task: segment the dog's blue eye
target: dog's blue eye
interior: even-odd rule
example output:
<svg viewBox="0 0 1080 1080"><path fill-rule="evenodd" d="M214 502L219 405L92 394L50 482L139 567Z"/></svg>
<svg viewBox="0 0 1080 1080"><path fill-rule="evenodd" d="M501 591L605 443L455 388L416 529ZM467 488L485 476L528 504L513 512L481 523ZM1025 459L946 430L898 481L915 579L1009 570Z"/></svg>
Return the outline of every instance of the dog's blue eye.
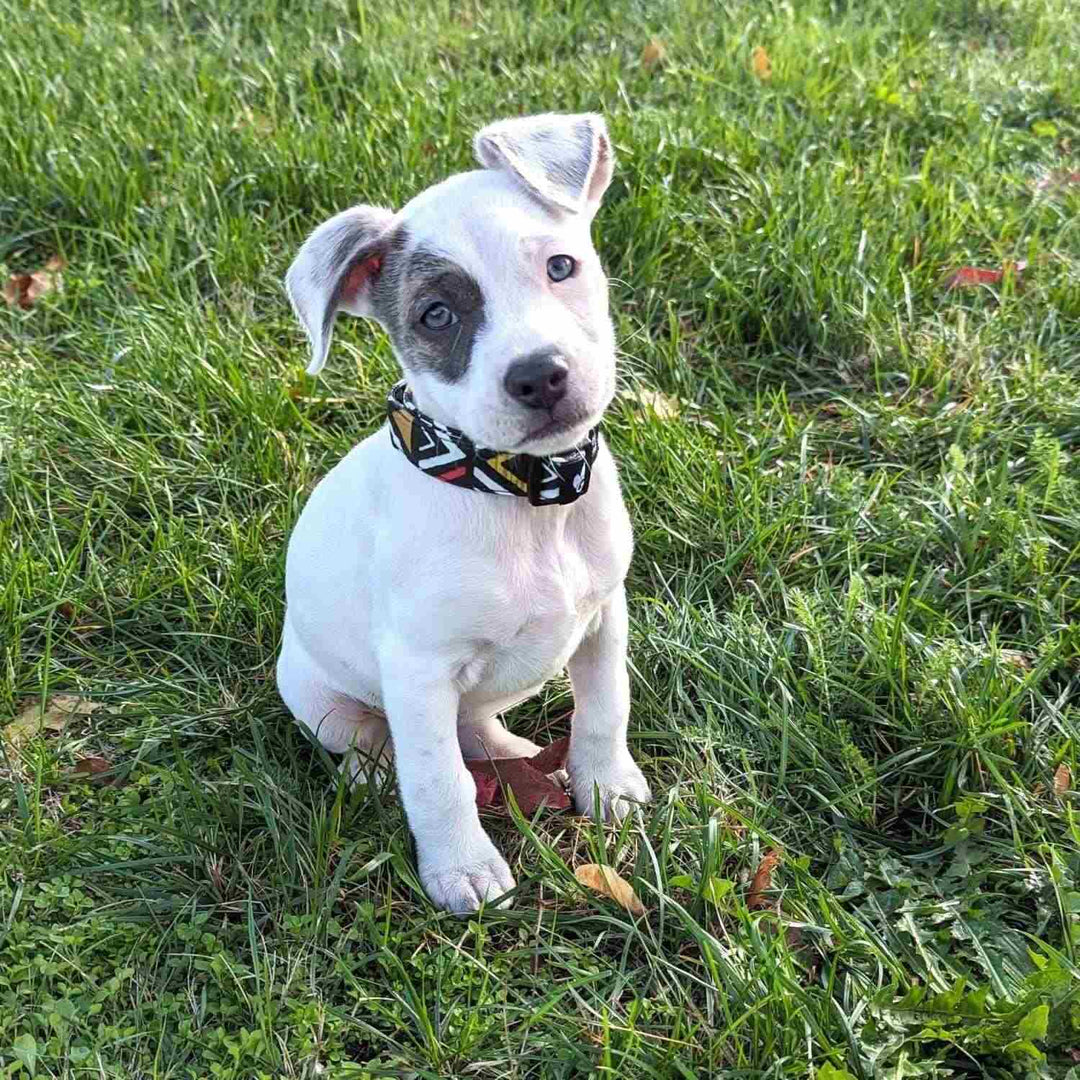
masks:
<svg viewBox="0 0 1080 1080"><path fill-rule="evenodd" d="M421 317L421 321L426 328L433 330L439 330L444 329L457 322L458 318L445 303L438 302L431 305L426 309Z"/></svg>
<svg viewBox="0 0 1080 1080"><path fill-rule="evenodd" d="M575 260L568 255L560 254L547 259L547 270L549 278L555 282L560 282L570 277L573 273L576 266Z"/></svg>

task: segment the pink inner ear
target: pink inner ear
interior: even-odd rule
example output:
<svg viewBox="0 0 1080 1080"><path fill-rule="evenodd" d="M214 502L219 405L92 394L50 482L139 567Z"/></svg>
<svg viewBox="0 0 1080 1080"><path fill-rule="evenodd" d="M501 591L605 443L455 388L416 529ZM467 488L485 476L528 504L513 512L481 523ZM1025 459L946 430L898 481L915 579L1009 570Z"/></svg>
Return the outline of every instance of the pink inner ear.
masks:
<svg viewBox="0 0 1080 1080"><path fill-rule="evenodd" d="M354 301L369 278L380 270L383 256L376 254L354 265L347 275L342 292L343 298L349 302Z"/></svg>

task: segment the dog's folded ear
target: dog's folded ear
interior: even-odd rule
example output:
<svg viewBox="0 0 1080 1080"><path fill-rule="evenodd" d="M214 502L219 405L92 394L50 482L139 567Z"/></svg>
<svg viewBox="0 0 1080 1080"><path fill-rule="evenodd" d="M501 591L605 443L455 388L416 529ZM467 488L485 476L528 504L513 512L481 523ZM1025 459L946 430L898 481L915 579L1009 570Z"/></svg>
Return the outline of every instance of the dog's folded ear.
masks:
<svg viewBox="0 0 1080 1080"><path fill-rule="evenodd" d="M338 214L321 225L307 238L286 274L285 286L293 307L309 338L312 352L308 373L317 374L324 364L332 336L334 323L339 310L360 317L373 317L372 293L374 282L382 268L394 215L390 210L371 206L356 206Z"/></svg>
<svg viewBox="0 0 1080 1080"><path fill-rule="evenodd" d="M550 208L593 217L611 179L614 166L614 155L604 119L598 114L558 114L550 113L496 122L483 128L475 135L474 150L477 159L485 168L508 170L537 198Z"/></svg>

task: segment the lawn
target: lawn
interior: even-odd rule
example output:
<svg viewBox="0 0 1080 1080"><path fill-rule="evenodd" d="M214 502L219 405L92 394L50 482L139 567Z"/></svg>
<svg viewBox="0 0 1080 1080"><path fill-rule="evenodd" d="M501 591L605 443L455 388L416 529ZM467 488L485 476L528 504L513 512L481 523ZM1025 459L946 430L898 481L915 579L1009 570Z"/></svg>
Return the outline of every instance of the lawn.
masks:
<svg viewBox="0 0 1080 1080"><path fill-rule="evenodd" d="M182 0L0 0L0 282L65 259L62 281L27 307L0 303L0 1002L0 1077L172 1078L549 1077L1080 1077L1080 105L1080 26L1068 0L847 0L384 3L268 0L196 5ZM622 390L606 421L638 540L629 581L634 749L657 799L620 831L563 813L483 817L521 884L514 909L462 920L434 911L417 884L407 831L394 788L344 790L330 760L293 726L273 687L287 535L314 483L379 423L396 367L385 337L368 324L341 321L325 374L314 380L280 280L303 235L332 212L361 200L395 206L470 161L471 132L503 114L601 109L616 141L620 166L595 226L619 333ZM560 681L513 716L514 729L543 743L568 732L569 686ZM574 882L582 862L607 862L629 880L649 911L639 918ZM997 272L948 287L962 266Z"/></svg>

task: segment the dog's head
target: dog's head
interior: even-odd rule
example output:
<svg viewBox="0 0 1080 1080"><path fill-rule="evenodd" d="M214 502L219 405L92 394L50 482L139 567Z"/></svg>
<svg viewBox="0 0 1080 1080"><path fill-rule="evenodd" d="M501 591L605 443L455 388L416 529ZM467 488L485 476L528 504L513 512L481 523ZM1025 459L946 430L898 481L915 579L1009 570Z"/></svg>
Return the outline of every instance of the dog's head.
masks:
<svg viewBox="0 0 1080 1080"><path fill-rule="evenodd" d="M604 121L600 116L548 114L493 123L475 135L474 150L483 170L455 175L420 194L396 213L373 206L356 206L329 219L306 240L286 277L287 292L312 344L311 374L323 367L338 311L375 319L387 330L420 409L444 423L461 429L478 445L537 454L556 453L579 443L610 403L615 387L614 337L608 313L607 282L590 238L590 224L613 173L614 157Z"/></svg>

